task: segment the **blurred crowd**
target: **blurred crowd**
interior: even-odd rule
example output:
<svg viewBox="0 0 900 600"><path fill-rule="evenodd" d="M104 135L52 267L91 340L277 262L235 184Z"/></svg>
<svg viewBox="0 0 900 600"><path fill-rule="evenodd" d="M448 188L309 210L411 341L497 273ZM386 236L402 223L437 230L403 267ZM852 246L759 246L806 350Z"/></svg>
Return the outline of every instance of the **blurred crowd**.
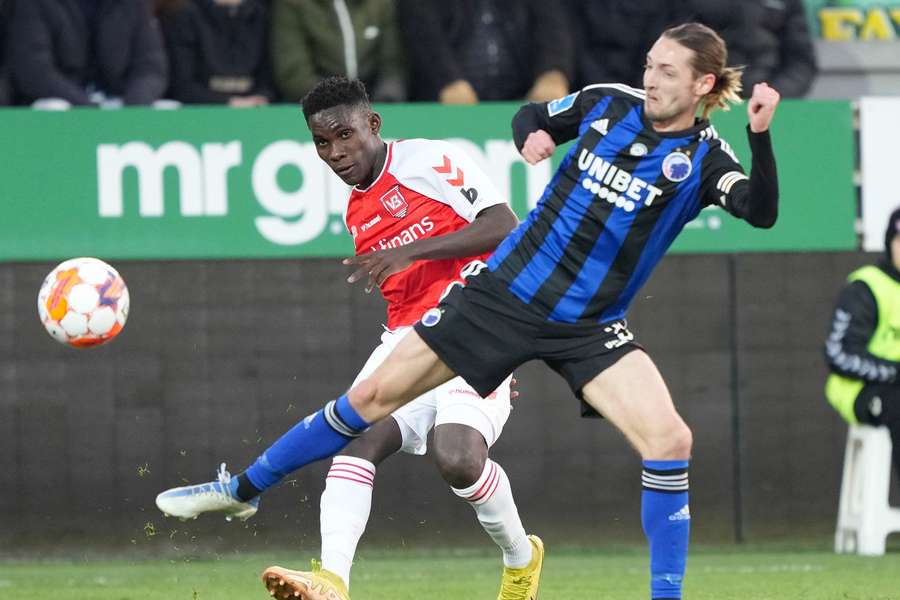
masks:
<svg viewBox="0 0 900 600"><path fill-rule="evenodd" d="M550 100L590 83L621 82L640 87L644 55L663 28L686 21L700 21L716 29L728 43L731 65L745 65L743 87L748 94L755 82L767 81L787 97L802 97L810 90L817 67L802 0L109 0L0 0L0 105L24 105L50 109L77 106L116 107L126 105L228 104L239 108L299 100L321 78L339 74L362 79L376 102L430 101L466 105L486 100Z"/></svg>

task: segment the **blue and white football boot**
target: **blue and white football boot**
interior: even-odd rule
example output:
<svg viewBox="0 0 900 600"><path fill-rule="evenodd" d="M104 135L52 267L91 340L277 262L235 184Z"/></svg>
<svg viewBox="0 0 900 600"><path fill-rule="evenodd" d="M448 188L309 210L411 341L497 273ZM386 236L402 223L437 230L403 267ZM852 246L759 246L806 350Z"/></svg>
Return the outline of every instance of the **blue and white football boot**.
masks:
<svg viewBox="0 0 900 600"><path fill-rule="evenodd" d="M195 518L203 513L216 511L224 513L226 520L230 521L235 517L244 522L258 512L259 496L245 502L236 497L237 479L233 480L224 463L222 463L217 473L217 481L169 489L159 494L156 499L156 506L167 516L174 516L183 520Z"/></svg>

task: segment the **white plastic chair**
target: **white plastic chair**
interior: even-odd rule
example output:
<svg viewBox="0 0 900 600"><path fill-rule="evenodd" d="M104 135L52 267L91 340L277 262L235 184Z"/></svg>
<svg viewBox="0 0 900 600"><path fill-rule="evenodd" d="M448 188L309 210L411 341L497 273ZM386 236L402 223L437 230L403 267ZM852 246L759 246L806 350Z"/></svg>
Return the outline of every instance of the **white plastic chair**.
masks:
<svg viewBox="0 0 900 600"><path fill-rule="evenodd" d="M864 425L856 425L849 428L846 445L835 539L835 553L857 553L861 555L877 556L885 554L886 539L889 533L900 531L900 508L892 508L889 504L892 444L888 430L884 427L875 427Z"/></svg>

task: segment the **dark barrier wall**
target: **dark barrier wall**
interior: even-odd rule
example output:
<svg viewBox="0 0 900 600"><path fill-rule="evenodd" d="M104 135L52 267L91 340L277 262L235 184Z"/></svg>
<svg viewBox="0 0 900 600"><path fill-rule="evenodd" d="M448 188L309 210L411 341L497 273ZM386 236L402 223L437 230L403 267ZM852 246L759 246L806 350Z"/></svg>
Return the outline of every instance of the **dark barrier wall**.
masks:
<svg viewBox="0 0 900 600"><path fill-rule="evenodd" d="M14 552L41 544L86 549L120 546L156 550L291 547L310 555L318 544L318 506L326 462L308 469L264 497L258 517L241 525L210 516L187 524L161 517L152 504L156 493L166 487L210 479L221 460L237 472L288 427L346 389L379 337L383 306L381 300L345 283L346 272L336 259L303 261L125 262L116 264L131 288L131 320L120 338L109 346L81 352L60 346L44 333L36 317L35 294L51 264L0 264L0 551ZM635 334L656 361L695 437L691 480L693 539L765 541L784 536L823 538L833 530L846 427L821 397L825 373L821 349L837 289L850 269L877 257L848 253L679 256L667 258L634 303L630 321ZM618 433L603 421L578 419L578 406L561 380L541 364L530 364L518 372L520 397L493 455L509 473L527 529L540 533L550 543L615 543L640 540L640 462ZM487 544L469 508L451 494L428 458L399 456L384 464L378 475L369 540L397 546L410 542Z"/></svg>

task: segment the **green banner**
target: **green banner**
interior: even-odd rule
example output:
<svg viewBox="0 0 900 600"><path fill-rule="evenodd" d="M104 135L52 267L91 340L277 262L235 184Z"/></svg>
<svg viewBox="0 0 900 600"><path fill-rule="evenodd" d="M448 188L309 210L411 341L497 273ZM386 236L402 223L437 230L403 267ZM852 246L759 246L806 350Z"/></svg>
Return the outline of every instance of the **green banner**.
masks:
<svg viewBox="0 0 900 600"><path fill-rule="evenodd" d="M340 256L353 252L341 218L348 188L319 161L298 108L284 106L246 110L218 108L185 108L174 111L135 109L108 111L81 109L58 113L15 109L0 111L0 130L4 135L0 179L3 183L0 260L44 260L86 255L112 259L233 258ZM676 252L724 252L748 250L830 250L854 248L855 193L852 182L853 140L850 105L845 102L797 102L782 103L773 130L782 191L781 212L777 227L767 231L755 230L714 207L703 211L675 243ZM510 139L509 123L517 105L490 104L470 107L448 107L432 105L381 105L386 138L446 138L460 145L484 166L521 218L536 201L553 171L549 162L528 169ZM749 169L744 106L715 118L717 127Z"/></svg>

